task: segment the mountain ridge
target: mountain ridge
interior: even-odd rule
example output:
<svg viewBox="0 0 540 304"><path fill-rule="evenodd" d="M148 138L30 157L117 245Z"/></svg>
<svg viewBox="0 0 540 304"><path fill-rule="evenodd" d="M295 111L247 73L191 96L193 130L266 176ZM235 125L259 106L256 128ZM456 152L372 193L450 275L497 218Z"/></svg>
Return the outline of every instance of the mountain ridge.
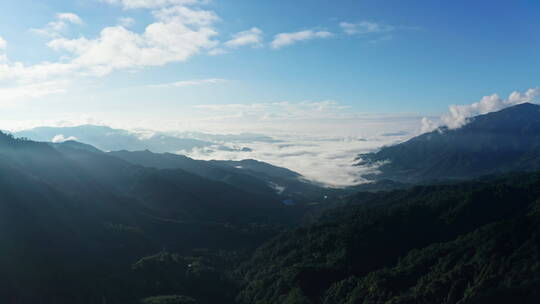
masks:
<svg viewBox="0 0 540 304"><path fill-rule="evenodd" d="M388 179L396 181L410 183L437 180L458 180L491 174L515 171L529 171L540 170L540 105L526 103L495 112L482 115L473 118L463 127L456 129L443 128L417 136L405 142L392 146L384 147L376 152L358 155L358 165L378 166L380 173L367 176L372 179Z"/></svg>

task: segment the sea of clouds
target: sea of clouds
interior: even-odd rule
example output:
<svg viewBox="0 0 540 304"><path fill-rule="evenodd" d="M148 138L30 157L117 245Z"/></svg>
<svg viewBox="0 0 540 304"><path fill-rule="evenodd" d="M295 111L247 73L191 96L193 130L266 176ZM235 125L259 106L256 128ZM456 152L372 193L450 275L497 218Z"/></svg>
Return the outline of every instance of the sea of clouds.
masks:
<svg viewBox="0 0 540 304"><path fill-rule="evenodd" d="M356 166L356 157L360 154L373 151L385 145L394 144L410 137L411 133L405 132L399 132L395 134L383 134L367 138L349 137L322 137L300 136L281 136L273 137L276 141L251 141L245 142L239 141L232 143L221 143L214 146L199 148L188 151L178 151L179 154L184 154L195 159L212 160L232 160L255 159L278 166L287 168L302 174L306 179L332 187L342 187L369 182L362 175L372 172L370 168ZM224 146L231 149L223 149Z"/></svg>

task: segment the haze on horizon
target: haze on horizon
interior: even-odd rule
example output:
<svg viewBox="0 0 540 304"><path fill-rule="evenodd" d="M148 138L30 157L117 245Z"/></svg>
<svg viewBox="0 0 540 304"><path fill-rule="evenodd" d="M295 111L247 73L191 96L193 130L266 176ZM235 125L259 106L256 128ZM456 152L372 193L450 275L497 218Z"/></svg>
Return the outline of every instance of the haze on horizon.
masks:
<svg viewBox="0 0 540 304"><path fill-rule="evenodd" d="M516 104L535 101L540 92L537 72L540 65L537 55L539 22L534 12L540 5L526 0L503 3L488 1L467 2L415 1L414 5L400 1L342 1L338 4L320 0L273 4L269 1L177 0L95 0L34 2L23 0L0 3L0 114L0 130L18 131L40 126L103 125L135 131L162 131L172 134L191 131L219 134L259 133L297 144L294 149L279 150L275 145L257 146L257 153L208 153L204 151L185 151L189 156L205 159L238 159L251 157L296 169L313 179L321 181L322 171L310 172L317 162L331 165L323 169L325 177L343 186L356 181L352 160L357 154L412 137L445 125L455 129L464 125L469 117L494 111ZM479 18L489 13L497 18Z"/></svg>

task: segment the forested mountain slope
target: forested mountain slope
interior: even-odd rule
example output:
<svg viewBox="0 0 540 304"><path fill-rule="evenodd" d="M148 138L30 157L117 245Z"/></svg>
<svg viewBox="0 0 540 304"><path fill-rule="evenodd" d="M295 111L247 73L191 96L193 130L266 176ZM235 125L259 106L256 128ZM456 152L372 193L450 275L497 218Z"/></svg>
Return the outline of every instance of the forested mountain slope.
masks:
<svg viewBox="0 0 540 304"><path fill-rule="evenodd" d="M215 303L217 298L225 303L234 297L234 288L226 288L227 292L206 292L205 285L219 286L231 281L224 277L224 271L229 265L279 231L299 219L301 213L297 208L284 206L274 194L248 192L221 182L207 179L180 169L162 170L137 166L82 144L70 143L53 145L14 138L0 133L0 186L2 190L0 202L0 245L3 253L0 259L0 299L9 303L133 303L145 297L180 292L203 303ZM153 260L166 266L165 256L171 256L179 268L168 271L168 266L150 276L145 274L155 267ZM169 285L164 283L168 275L177 278ZM177 288L189 282L193 288ZM186 272L187 264L194 273Z"/></svg>
<svg viewBox="0 0 540 304"><path fill-rule="evenodd" d="M409 190L374 194L358 194L351 205L328 212L318 223L283 234L261 247L240 272L244 277L245 286L238 298L239 303L472 303L537 303L540 299L539 287L540 281L540 174L534 173L460 184L416 187Z"/></svg>
<svg viewBox="0 0 540 304"><path fill-rule="evenodd" d="M531 171L540 170L540 105L525 103L496 112L478 116L473 118L463 127L456 129L441 128L432 132L423 134L408 141L400 144L383 148L379 152L359 155L360 165L380 165L381 174L370 176L374 179L388 179L407 183L430 182L434 180L457 180L468 179L484 175L518 171Z"/></svg>

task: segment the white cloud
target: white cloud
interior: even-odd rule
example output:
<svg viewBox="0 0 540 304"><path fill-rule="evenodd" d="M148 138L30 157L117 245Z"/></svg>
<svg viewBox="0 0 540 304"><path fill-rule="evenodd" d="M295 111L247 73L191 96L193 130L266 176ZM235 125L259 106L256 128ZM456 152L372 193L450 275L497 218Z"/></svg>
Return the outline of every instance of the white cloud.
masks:
<svg viewBox="0 0 540 304"><path fill-rule="evenodd" d="M255 48L262 47L263 45L262 40L262 36L263 32L256 27L254 27L249 30L240 32L234 35L232 39L226 42L225 41L225 46L232 48L238 48L236 47L246 46L250 45Z"/></svg>
<svg viewBox="0 0 540 304"><path fill-rule="evenodd" d="M381 33L393 31L395 29L393 26L377 23L367 21L364 21L357 23L341 22L340 25L346 34L351 35L362 34L377 33Z"/></svg>
<svg viewBox="0 0 540 304"><path fill-rule="evenodd" d="M497 94L493 94L488 96L484 96L480 101L467 105L450 105L448 113L441 116L439 120L435 121L424 117L421 122L422 126L421 131L423 133L432 131L442 126L448 127L450 129L457 129L467 124L472 117L498 111L513 106L529 102L535 102L538 96L540 96L540 87L529 89L523 93L518 91L512 92L506 99L502 98Z"/></svg>
<svg viewBox="0 0 540 304"><path fill-rule="evenodd" d="M287 33L283 33L277 34L271 44L272 49L279 49L285 46L291 45L297 42L302 41L317 39L328 38L332 36L332 33L325 31L320 31L307 30L303 31Z"/></svg>
<svg viewBox="0 0 540 304"><path fill-rule="evenodd" d="M69 22L75 24L82 25L83 23L82 19L77 15L73 13L58 13L57 15L57 19L60 20Z"/></svg>
<svg viewBox="0 0 540 304"><path fill-rule="evenodd" d="M56 143L61 143L67 141L77 141L78 139L76 137L72 136L66 138L63 134L61 134L54 136L51 140L51 142Z"/></svg>
<svg viewBox="0 0 540 304"><path fill-rule="evenodd" d="M49 22L44 28L38 29L30 29L30 31L35 33L41 35L49 37L59 37L67 28L69 24L82 25L83 23L82 19L77 15L73 13L57 13L54 21Z"/></svg>
<svg viewBox="0 0 540 304"><path fill-rule="evenodd" d="M421 121L421 133L425 133L433 131L439 127L439 124L436 122L426 117L423 117Z"/></svg>
<svg viewBox="0 0 540 304"><path fill-rule="evenodd" d="M90 76L95 77L104 76L116 70L132 70L186 61L193 56L215 47L219 42L213 39L217 34L212 24L220 19L213 12L197 8L174 6L159 8L152 12L155 20L140 33L128 29L121 25L104 27L96 38L80 37L72 40L61 35L68 24L82 24L82 20L77 15L70 13L57 14L55 21L51 22L44 28L35 31L53 38L47 43L48 47L61 53L60 59L33 64L13 61L4 54L0 54L0 80L4 84L2 100L41 97L45 95L65 92L68 86L57 87L53 84L68 83L75 78ZM130 2L125 5L143 5ZM34 87L35 91L24 92Z"/></svg>
<svg viewBox="0 0 540 304"><path fill-rule="evenodd" d="M175 5L185 5L201 3L201 1L197 0L99 0L102 2L119 5L123 6L126 9L139 9L143 8L150 9L158 8Z"/></svg>
<svg viewBox="0 0 540 304"><path fill-rule="evenodd" d="M170 8L155 13L156 21L148 25L143 33L137 33L129 30L122 26L107 27L101 30L99 37L92 39L81 37L76 39L60 38L53 39L47 44L51 49L65 52L64 60L56 62L44 62L32 65L6 60L0 63L0 79L9 79L26 82L45 80L56 77L68 77L89 75L96 76L103 76L115 70L141 68L151 66L159 66L175 62L182 62L199 53L204 49L210 49L219 43L212 38L217 35L211 24L217 17L211 12L183 7L181 8Z"/></svg>
<svg viewBox="0 0 540 304"><path fill-rule="evenodd" d="M225 79L215 78L209 78L211 79L193 80L180 81L176 82L163 84L151 85L151 87L159 88L174 87L183 87L198 86L210 84L217 84L226 82L226 80Z"/></svg>
<svg viewBox="0 0 540 304"><path fill-rule="evenodd" d="M500 98L498 94L494 94L489 96L485 96L478 102L468 105L451 105L449 108L449 113L442 117L442 122L447 126L452 129L461 127L466 124L471 117L501 110L507 107L529 102L535 102L536 97L540 95L540 87L530 89L523 93L516 91L510 94L507 99Z"/></svg>
<svg viewBox="0 0 540 304"><path fill-rule="evenodd" d="M198 27L207 27L220 20L218 16L212 11L200 9L196 9L185 6L178 5L176 6L168 7L153 11L153 15L159 20L163 22L178 22L187 25Z"/></svg>
<svg viewBox="0 0 540 304"><path fill-rule="evenodd" d="M7 42L4 38L0 36L0 50L3 50L7 48Z"/></svg>

